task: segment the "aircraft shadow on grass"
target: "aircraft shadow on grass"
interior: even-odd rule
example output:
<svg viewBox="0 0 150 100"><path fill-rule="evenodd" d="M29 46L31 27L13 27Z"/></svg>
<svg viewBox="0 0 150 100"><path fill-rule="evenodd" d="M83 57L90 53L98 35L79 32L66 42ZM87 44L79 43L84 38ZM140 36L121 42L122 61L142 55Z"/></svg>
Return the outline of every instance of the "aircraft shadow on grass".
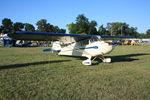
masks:
<svg viewBox="0 0 150 100"><path fill-rule="evenodd" d="M137 60L140 60L137 58L132 58L134 57L148 55L150 55L150 53L140 53L138 54L132 54L124 55L110 56L105 56L105 58L111 58L112 62L110 63L124 62L129 62ZM91 64L93 65L97 65L102 62L101 60L97 58L97 59L94 60L98 63ZM82 57L75 57L75 58L83 60L87 59L86 58Z"/></svg>
<svg viewBox="0 0 150 100"><path fill-rule="evenodd" d="M56 60L54 61L45 61L33 62L29 63L17 64L8 65L0 66L0 70L5 69L10 69L23 67L27 67L31 65L40 65L47 64L58 63L65 62L69 62L71 60Z"/></svg>
<svg viewBox="0 0 150 100"><path fill-rule="evenodd" d="M28 63L18 64L14 64L10 65L0 66L0 70L5 69L10 69L14 68L27 67L31 65L37 65L50 64L55 63L68 62L72 60L56 60L54 61L44 61L34 62ZM131 58L134 57L139 56L150 55L150 53L140 53L138 54L131 54L125 55L111 56L105 56L106 58L109 57L112 59L112 63L123 62L132 62L130 61L140 60L136 58ZM98 59L96 59L97 63L92 64L95 65L97 65L101 62L103 62ZM81 60L83 60L87 58L81 57L73 57Z"/></svg>
<svg viewBox="0 0 150 100"><path fill-rule="evenodd" d="M110 56L108 57L112 58L112 63L119 62L129 62L137 60L140 60L137 58L132 58L134 57L148 55L150 55L150 54L146 53L140 53L138 54L134 54L122 55L114 56Z"/></svg>

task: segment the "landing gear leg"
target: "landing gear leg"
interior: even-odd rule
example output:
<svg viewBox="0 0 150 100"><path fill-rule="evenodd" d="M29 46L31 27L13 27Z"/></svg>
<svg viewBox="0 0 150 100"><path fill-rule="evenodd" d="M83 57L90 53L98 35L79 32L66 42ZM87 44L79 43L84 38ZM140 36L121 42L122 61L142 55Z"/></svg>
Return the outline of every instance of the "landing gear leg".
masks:
<svg viewBox="0 0 150 100"><path fill-rule="evenodd" d="M91 56L87 56L88 59L83 61L82 64L85 65L92 65L92 61L93 61L97 58L98 58L104 62L106 63L110 63L111 62L111 58L105 58L104 56L96 57L95 58L91 60L92 57Z"/></svg>

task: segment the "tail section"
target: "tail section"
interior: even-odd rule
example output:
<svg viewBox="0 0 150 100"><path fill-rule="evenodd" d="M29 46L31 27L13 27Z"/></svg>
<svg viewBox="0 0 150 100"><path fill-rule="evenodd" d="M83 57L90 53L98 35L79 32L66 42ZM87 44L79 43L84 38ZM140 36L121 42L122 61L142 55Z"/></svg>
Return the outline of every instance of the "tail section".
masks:
<svg viewBox="0 0 150 100"><path fill-rule="evenodd" d="M43 49L43 52L52 52L56 54L57 54L61 51L61 47L60 42L54 42L52 45L52 49Z"/></svg>

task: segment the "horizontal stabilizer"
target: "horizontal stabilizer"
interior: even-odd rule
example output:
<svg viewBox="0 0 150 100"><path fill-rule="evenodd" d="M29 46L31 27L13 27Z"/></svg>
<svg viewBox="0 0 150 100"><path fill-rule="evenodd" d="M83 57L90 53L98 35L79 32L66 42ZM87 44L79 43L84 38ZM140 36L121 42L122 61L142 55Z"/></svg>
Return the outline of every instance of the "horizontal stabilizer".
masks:
<svg viewBox="0 0 150 100"><path fill-rule="evenodd" d="M43 52L50 52L54 50L51 49L43 49Z"/></svg>

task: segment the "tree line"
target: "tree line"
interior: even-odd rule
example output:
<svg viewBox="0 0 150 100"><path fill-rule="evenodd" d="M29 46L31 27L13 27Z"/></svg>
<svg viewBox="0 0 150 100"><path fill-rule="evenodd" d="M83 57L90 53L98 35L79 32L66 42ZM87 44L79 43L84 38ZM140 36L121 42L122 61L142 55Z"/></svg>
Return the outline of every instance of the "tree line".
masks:
<svg viewBox="0 0 150 100"><path fill-rule="evenodd" d="M106 26L102 25L98 26L97 22L95 20L89 21L89 19L83 14L79 14L76 18L75 22L73 22L69 24L67 24L68 29L69 33L76 34L84 34L101 35L120 35L125 36L123 35L130 36L134 36L140 38L150 38L150 29L147 30L145 34L144 34L137 32L137 27L133 27L128 24L124 22L115 22L107 23L107 25ZM2 21L2 25L0 27L0 32L6 33L6 34L11 32L14 31L29 31L36 32L34 31L41 32L49 32L60 33L64 33L67 31L64 29L60 28L57 26L53 25L49 23L48 23L46 19L41 19L36 23L37 27L37 29L31 24L27 23L17 22L14 23L10 20L12 19L4 18Z"/></svg>
<svg viewBox="0 0 150 100"><path fill-rule="evenodd" d="M69 32L71 33L78 34L88 34L103 35L114 35L129 36L134 36L140 38L147 38L149 37L150 39L150 29L147 30L146 34L141 33L137 32L137 27L133 27L131 26L130 28L129 24L128 24L124 22L117 22L107 23L107 24L104 28L104 25L100 25L97 29L97 22L95 20L89 21L89 19L85 16L82 14L81 14L76 17L76 21L74 23L72 22L71 24L67 24Z"/></svg>
<svg viewBox="0 0 150 100"><path fill-rule="evenodd" d="M42 19L40 20L36 23L37 27L37 29L35 29L35 28L32 24L28 23L16 22L14 23L10 20L12 19L4 18L2 21L2 25L0 27L0 32L6 34L16 31L27 31L36 32L34 31L41 32L49 32L60 33L64 33L67 31L64 29L60 28L57 26L51 25L53 24L48 23L46 19Z"/></svg>

